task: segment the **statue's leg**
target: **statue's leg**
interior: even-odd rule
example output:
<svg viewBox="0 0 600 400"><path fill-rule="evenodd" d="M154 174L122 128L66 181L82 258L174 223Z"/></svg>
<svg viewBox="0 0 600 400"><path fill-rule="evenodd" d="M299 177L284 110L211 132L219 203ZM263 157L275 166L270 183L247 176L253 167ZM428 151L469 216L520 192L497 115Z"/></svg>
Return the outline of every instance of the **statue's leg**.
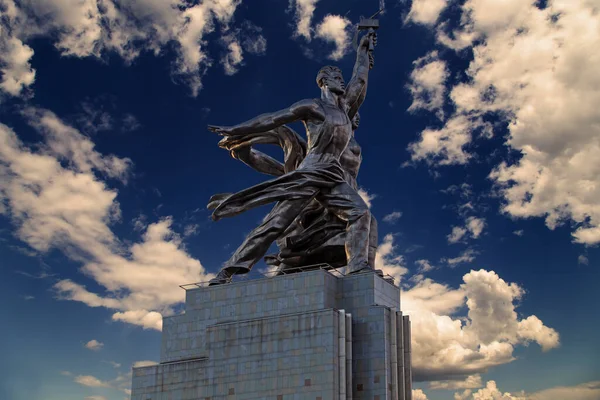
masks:
<svg viewBox="0 0 600 400"><path fill-rule="evenodd" d="M370 220L369 243L369 256L368 254L369 266L375 270L375 263L376 255L378 244L378 228L377 221L372 214Z"/></svg>
<svg viewBox="0 0 600 400"><path fill-rule="evenodd" d="M323 192L317 196L317 200L323 204L328 210L336 215L341 219L347 222L346 237L346 241L345 245L347 258L347 264L346 273L355 273L367 269L371 269L369 262L369 245L371 217L368 207L356 190L346 183L343 183L333 188L329 191Z"/></svg>
<svg viewBox="0 0 600 400"><path fill-rule="evenodd" d="M291 200L284 200L276 204L260 225L247 235L244 241L225 264L217 276L209 284L214 285L229 282L234 274L243 274L248 273L251 269L266 253L273 242L283 233L299 214L306 205L315 196L311 196L306 198Z"/></svg>

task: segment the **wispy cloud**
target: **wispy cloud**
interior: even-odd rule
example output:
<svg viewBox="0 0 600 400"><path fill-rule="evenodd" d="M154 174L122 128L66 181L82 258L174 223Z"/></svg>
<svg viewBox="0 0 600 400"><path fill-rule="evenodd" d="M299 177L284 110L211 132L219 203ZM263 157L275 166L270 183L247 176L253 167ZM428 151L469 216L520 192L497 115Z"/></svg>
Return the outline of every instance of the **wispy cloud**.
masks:
<svg viewBox="0 0 600 400"><path fill-rule="evenodd" d="M435 269L436 267L431 264L428 260L424 259L420 259L416 261L415 260L415 264L419 266L418 272L420 273L424 273L429 272Z"/></svg>
<svg viewBox="0 0 600 400"><path fill-rule="evenodd" d="M146 225L141 221L142 240L127 246L113 233L110 226L120 219L120 207L116 200L118 191L108 187L106 179L127 182L132 161L112 155L103 155L97 151L92 141L48 111L30 108L24 115L33 127L43 135L45 141L35 150L26 147L10 128L0 124L0 197L8 205L4 212L10 216L16 229L16 235L35 250L43 254L51 249L57 249L82 266L81 270L104 289L96 294L71 279L60 280L55 286L59 298L83 302L92 307L105 307L115 311L114 320L137 324L146 328L161 329L161 313L171 314L174 306L184 300L178 286L182 283L210 279L199 261L189 256L184 249L180 236L172 230L172 219L168 217Z"/></svg>
<svg viewBox="0 0 600 400"><path fill-rule="evenodd" d="M453 244L461 242L465 239L467 234L469 234L469 237L473 239L478 239L482 233L486 225L485 219L471 216L466 218L463 226L454 226L451 233L447 237L448 243Z"/></svg>
<svg viewBox="0 0 600 400"><path fill-rule="evenodd" d="M98 341L94 339L93 339L89 341L85 344L85 346L86 348L93 351L98 351L102 349L104 345L103 343Z"/></svg>
<svg viewBox="0 0 600 400"><path fill-rule="evenodd" d="M383 217L383 221L388 223L392 224L398 221L402 216L402 212L396 211L386 215Z"/></svg>
<svg viewBox="0 0 600 400"><path fill-rule="evenodd" d="M337 15L326 15L323 20L316 28L316 37L335 44L335 50L328 56L333 60L339 60L345 56L349 50L350 46L350 29L351 23L347 18Z"/></svg>
<svg viewBox="0 0 600 400"><path fill-rule="evenodd" d="M591 1L553 2L551 6L541 6L539 2L515 1L501 5L492 1L467 1L457 5L450 21L439 21L440 14L448 3L444 0L417 0L412 2L409 19L430 27L436 36L437 44L450 52L467 50L475 56L463 72L468 80L445 81L447 97L443 105L449 105L452 113L444 117L440 128L427 127L409 147L413 161L424 160L432 166L467 164L472 161L477 142L494 137L502 137L509 151L521 156L516 160L502 160L492 170L488 177L495 185L494 192L502 196L501 211L514 218L542 217L550 230L571 221L573 227L573 242L589 245L600 243L600 176L597 172L600 161L600 126L593 122L600 118L599 107L578 106L599 103L600 89L595 83L600 79L600 54L588 50L600 47L600 37L597 27L600 23L600 16ZM487 120L492 115L503 123L491 125ZM419 73L423 66L416 64L414 73ZM415 101L420 101L416 91Z"/></svg>
<svg viewBox="0 0 600 400"><path fill-rule="evenodd" d="M176 52L176 58L173 62L172 74L175 79L188 85L193 95L197 95L202 85L201 78L212 63L207 44L208 35L216 31L227 34L240 1L236 0L217 0L183 3L177 0L152 1L134 0L123 2L114 0L77 2L73 3L56 0L28 3L26 7L17 2L8 0L6 9L2 14L0 32L0 55L1 73L0 90L14 96L25 95L35 80L36 72L30 63L35 51L26 44L35 37L47 37L64 57L92 57L100 59L108 54L118 55L127 63L131 63L142 53L153 53L158 56L168 45Z"/></svg>
<svg viewBox="0 0 600 400"><path fill-rule="evenodd" d="M74 381L79 384L84 386L93 387L111 387L111 384L109 382L103 381L93 376L87 375L80 375L76 377L75 377Z"/></svg>
<svg viewBox="0 0 600 400"><path fill-rule="evenodd" d="M402 278L408 271L405 265L405 260L402 255L398 254L397 247L394 243L394 235L388 233L384 238L382 243L378 246L375 261L375 268L382 270L384 274L392 276L398 283Z"/></svg>
<svg viewBox="0 0 600 400"><path fill-rule="evenodd" d="M134 362L133 367L133 368L137 368L151 366L157 365L158 363L154 361L142 360L144 361L138 361Z"/></svg>
<svg viewBox="0 0 600 400"><path fill-rule="evenodd" d="M316 8L316 4L319 0L290 0L290 7L293 7L295 12L296 28L295 35L302 37L307 40L310 41L312 37L312 28L311 28L313 16Z"/></svg>
<svg viewBox="0 0 600 400"><path fill-rule="evenodd" d="M450 267L454 267L460 264L473 262L478 252L472 249L465 249L459 256L452 258L444 258L440 261L447 263Z"/></svg>
<svg viewBox="0 0 600 400"><path fill-rule="evenodd" d="M367 204L368 208L371 208L372 204L372 202L377 196L376 194L372 194L368 193L366 189L362 188L359 188L358 192L361 197L366 204Z"/></svg>

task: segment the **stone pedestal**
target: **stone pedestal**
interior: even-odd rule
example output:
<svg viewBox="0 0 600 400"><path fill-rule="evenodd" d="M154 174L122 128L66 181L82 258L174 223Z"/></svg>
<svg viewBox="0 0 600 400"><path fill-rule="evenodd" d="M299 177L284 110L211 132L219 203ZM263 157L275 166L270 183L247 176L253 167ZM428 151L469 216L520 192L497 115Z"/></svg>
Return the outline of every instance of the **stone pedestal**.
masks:
<svg viewBox="0 0 600 400"><path fill-rule="evenodd" d="M322 270L308 272L187 290L185 314L164 318L160 365L133 369L132 400L178 400L255 399L294 400L367 399L372 400L411 399L410 338L410 320L400 312L400 289L372 272L341 277Z"/></svg>

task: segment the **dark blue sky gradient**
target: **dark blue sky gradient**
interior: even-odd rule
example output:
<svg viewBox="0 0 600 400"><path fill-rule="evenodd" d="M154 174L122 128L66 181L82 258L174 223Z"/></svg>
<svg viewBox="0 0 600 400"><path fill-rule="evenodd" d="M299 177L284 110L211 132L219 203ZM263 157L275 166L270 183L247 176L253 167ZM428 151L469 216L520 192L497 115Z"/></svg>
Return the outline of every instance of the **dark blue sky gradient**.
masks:
<svg viewBox="0 0 600 400"><path fill-rule="evenodd" d="M465 166L430 168L424 163L402 167L410 158L407 147L426 126L440 126L431 114L406 112L412 100L406 86L414 61L436 47L430 30L402 22L408 5L401 3L390 5L382 20L374 62L357 138L364 151L359 184L375 196L372 211L379 221L380 240L390 232L411 273L416 272L415 260L426 258L439 267L426 276L455 288L461 284L463 275L473 269L493 270L506 281L518 283L526 292L517 310L522 318L533 314L561 334L561 346L544 354L537 344L515 349L516 361L490 370L483 380L495 379L503 391L534 391L557 385L574 385L600 378L598 332L599 249L572 244L570 224L550 231L541 218L515 221L500 213L501 199L492 195L492 183L487 177L494 166L508 155L501 136L508 133L500 120L496 138L474 147L477 158ZM110 113L116 121L131 113L139 122L141 128L123 133L116 123L112 130L88 133L100 153L130 158L135 166L127 185L109 179L107 184L117 190L122 219L111 226L116 236L127 242L141 239L131 221L144 213L150 223L171 215L178 233L189 223L199 224L198 233L184 241L188 253L213 273L269 209L270 205L214 224L205 206L213 193L233 192L266 179L235 160L217 146L218 136L206 130L207 124L232 125L264 112L279 110L299 100L320 96L314 78L321 65L333 63L342 67L346 80L350 78L355 55L350 54L337 63L325 59L332 47L317 41L309 43L292 39L292 16L286 12L287 2L263 0L243 3L234 14L236 23L247 20L262 28L268 42L266 56L245 55L244 65L236 75L226 77L216 59L202 80L203 87L196 98L190 96L188 86L174 81L169 71L175 54L172 48L157 56L145 53L128 66L114 53L104 59L62 57L49 39L41 38L28 43L36 51L31 64L37 71L32 100L4 99L0 104L0 121L14 129L20 139L32 146L42 138L25 123L19 111L28 105L50 110L76 127L85 101ZM120 400L124 395L116 390L80 386L60 370L112 380L118 372L125 374L133 361L159 359L160 333L110 320L111 310L89 307L82 303L57 300L51 285L61 279L72 279L101 294L104 288L77 271L80 266L57 250L31 257L17 250L28 247L13 236L14 226L8 217L0 215L0 303L3 311L0 355L0 399L78 400L94 394ZM483 236L469 244L448 244L446 237L454 226L463 222L456 212L460 195L440 191L464 183L472 185L478 216L487 219ZM327 13L347 14L354 21L377 10L377 1L321 1L313 18L318 21ZM467 52L449 56L451 79L466 79L459 73L471 59ZM439 260L456 257L469 246L478 252L475 261L450 268ZM208 52L216 58L224 49L217 43L218 29L209 36ZM82 345L93 337L106 344L102 352L91 352ZM426 391L430 399L451 399L453 391ZM395 225L382 222L383 217L396 210L404 213ZM17 271L37 276L43 270L53 275L36 280ZM580 254L587 255L590 265L578 265ZM513 235L514 230L524 230L524 236ZM115 370L108 361L123 364ZM307 58L306 48L314 54Z"/></svg>

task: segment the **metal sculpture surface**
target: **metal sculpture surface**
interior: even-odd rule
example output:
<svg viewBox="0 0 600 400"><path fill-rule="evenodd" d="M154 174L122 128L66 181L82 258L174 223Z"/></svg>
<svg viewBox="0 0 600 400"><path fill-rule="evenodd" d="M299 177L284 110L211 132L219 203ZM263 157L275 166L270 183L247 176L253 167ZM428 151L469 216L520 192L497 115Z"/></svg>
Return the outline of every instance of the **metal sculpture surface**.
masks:
<svg viewBox="0 0 600 400"><path fill-rule="evenodd" d="M346 273L357 273L373 267L369 260L371 216L367 206L359 194L354 180L349 179L349 172L340 163L353 138L353 119L365 98L369 71L373 66L372 50L376 42L375 30L371 29L360 41L352 77L346 89L340 68L330 66L322 67L317 76L317 83L321 90L321 98L303 100L277 112L262 115L233 127L209 126L210 130L224 136L219 145L232 151L232 155L254 168L278 177L233 194L223 194L212 196L208 207L213 209L213 220L234 216L255 207L270 203L277 202L260 226L252 231L210 284L228 283L233 275L247 273L265 254L272 243L282 238L294 247L293 238L297 239L295 244L311 242L311 233L331 231L333 221L338 221L337 233L341 225L345 231L344 242ZM251 148L251 144L274 143L281 145L286 155L284 165L269 157ZM305 220L314 207L323 218L325 229L317 229ZM293 131L284 125L296 121L303 121L308 139L306 143Z"/></svg>
<svg viewBox="0 0 600 400"><path fill-rule="evenodd" d="M302 267L326 263L333 268L346 266L345 240L346 234L346 222L331 213L316 200L313 200L277 240L279 253L266 256L265 261L274 268L276 275L300 272ZM243 162L255 170L268 175L279 176L296 168L305 156L307 145L303 138L289 127L283 126L260 135L250 135L246 137L227 138L220 143L221 147L230 151L232 157ZM357 191L357 177L362 161L361 148L355 139L356 131L361 121L358 112L352 120L353 134L350 142L340 157L340 164L344 171L346 182ZM369 234L369 267L374 268L375 256L377 244L377 230L376 219L371 215ZM257 144L276 144L284 150L284 162L280 162L252 147ZM231 194L214 195L216 199L225 198Z"/></svg>

